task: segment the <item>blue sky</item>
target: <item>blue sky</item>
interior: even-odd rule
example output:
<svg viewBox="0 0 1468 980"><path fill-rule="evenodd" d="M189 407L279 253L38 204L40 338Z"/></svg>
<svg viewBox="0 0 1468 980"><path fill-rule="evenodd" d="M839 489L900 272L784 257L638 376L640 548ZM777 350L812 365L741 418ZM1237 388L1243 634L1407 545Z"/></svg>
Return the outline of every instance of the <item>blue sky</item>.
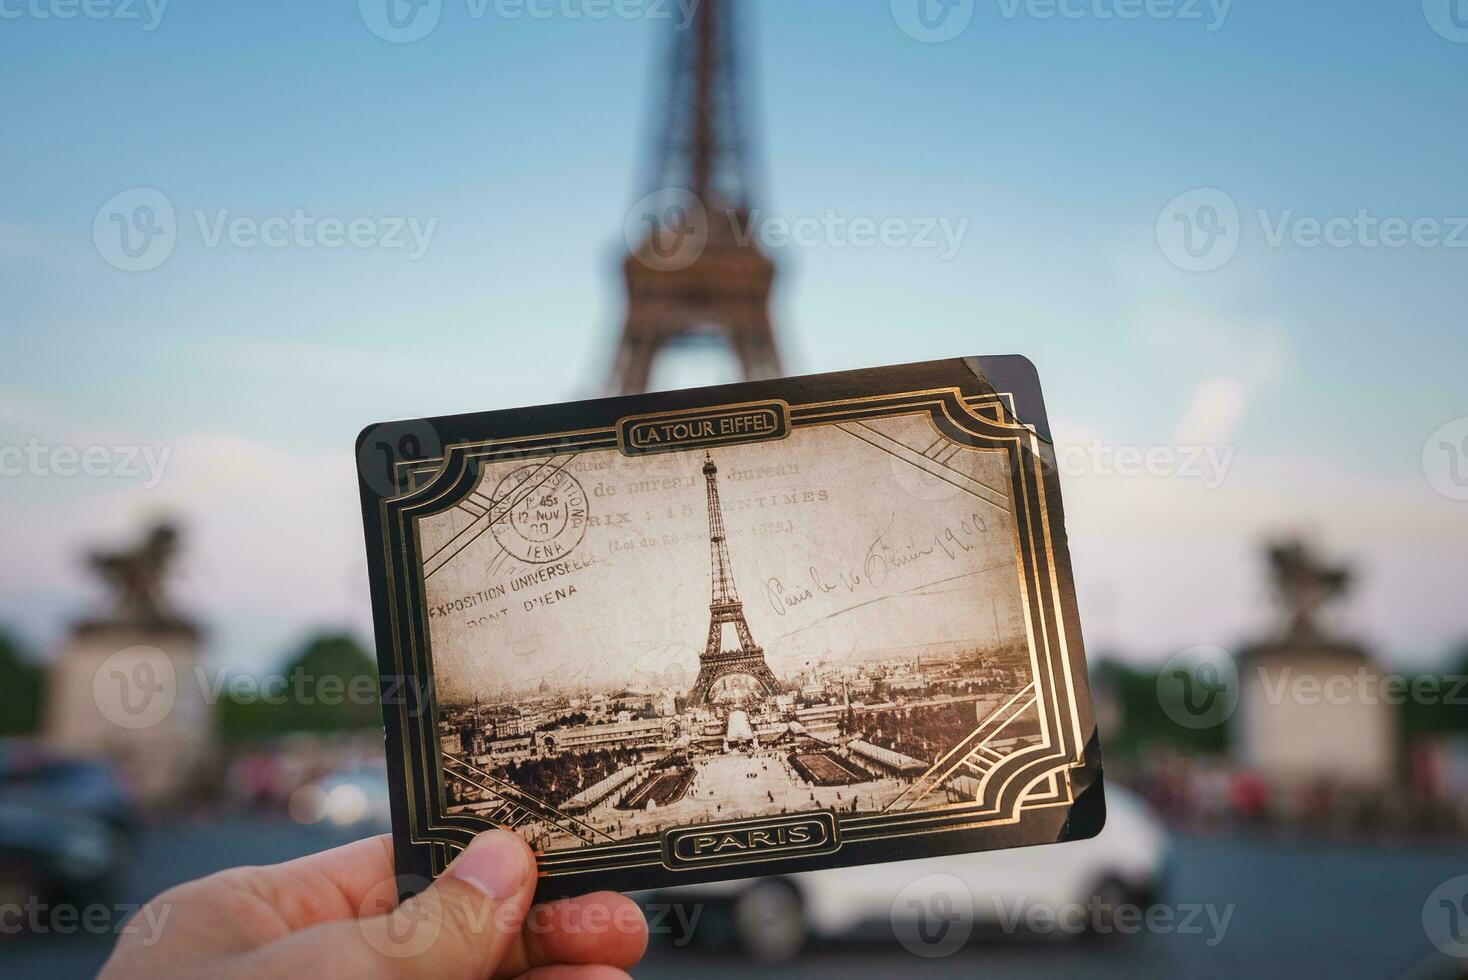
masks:
<svg viewBox="0 0 1468 980"><path fill-rule="evenodd" d="M1233 644L1264 627L1268 610L1256 548L1267 535L1298 527L1359 570L1362 585L1345 619L1394 661L1431 662L1468 634L1455 583L1468 574L1468 505L1434 491L1423 450L1437 427L1468 414L1462 378L1468 359L1468 244L1377 247L1353 229L1342 247L1301 247L1299 219L1398 218L1454 234L1454 217L1468 215L1468 138L1462 112L1468 45L1432 1L1158 4L1126 19L1127 0L1071 0L1052 18L1043 0L965 0L966 29L948 41L926 44L901 30L905 1L745 4L762 213L790 220L820 216L967 223L956 255L915 247L790 246L774 249L781 270L776 305L792 371L819 371L971 353L1025 353L1039 366L1061 443L1232 450L1225 480L1074 474L1065 489L1088 643L1154 659L1195 643ZM156 22L144 3L95 9L139 16L59 19L67 0L2 0L0 15L0 318L0 444L171 446L163 479L8 475L1 484L0 618L44 646L92 595L75 552L90 540L122 540L150 513L179 512L196 539L179 587L189 606L214 625L213 655L253 667L274 662L306 628L369 623L351 471L351 438L368 421L514 406L595 393L621 311L616 275L628 209L639 196L650 87L677 3L625 3L636 16L592 18L598 0L556 0L515 19L466 0L443 0L435 29L409 44L376 37L357 3L165 4ZM434 222L425 250L208 245L208 227L220 218L258 221L300 210L315 216ZM157 269L122 272L93 243L93 220L108 199L137 187L159 190L177 212L177 244ZM1179 194L1214 187L1238 208L1236 254L1217 270L1185 272L1159 243L1159 218ZM719 366L683 361L662 376L673 382L719 377Z"/></svg>

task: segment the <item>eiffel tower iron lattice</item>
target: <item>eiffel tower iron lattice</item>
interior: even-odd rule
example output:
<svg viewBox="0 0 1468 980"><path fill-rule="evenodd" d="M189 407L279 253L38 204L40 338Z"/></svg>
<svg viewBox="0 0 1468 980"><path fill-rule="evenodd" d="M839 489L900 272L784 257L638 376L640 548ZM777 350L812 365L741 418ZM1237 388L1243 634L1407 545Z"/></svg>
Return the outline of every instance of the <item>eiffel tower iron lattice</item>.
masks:
<svg viewBox="0 0 1468 980"><path fill-rule="evenodd" d="M745 675L754 679L767 694L777 694L782 688L764 659L764 650L755 643L745 618L735 583L717 485L717 467L707 452L703 471L706 480L711 562L711 590L710 623L706 647L700 658L700 671L690 695L690 704L707 705L714 685L726 676ZM739 644L738 650L723 651L723 626L733 623Z"/></svg>
<svg viewBox="0 0 1468 980"><path fill-rule="evenodd" d="M783 373L768 306L775 268L752 233L747 141L742 130L732 0L698 0L691 23L672 39L670 82L663 106L664 116L651 167L652 188L628 226L646 232L635 245L631 230L623 269L627 295L626 315L608 386L612 395L647 391L654 361L665 348L683 341L709 340L728 344L748 381L774 378Z"/></svg>

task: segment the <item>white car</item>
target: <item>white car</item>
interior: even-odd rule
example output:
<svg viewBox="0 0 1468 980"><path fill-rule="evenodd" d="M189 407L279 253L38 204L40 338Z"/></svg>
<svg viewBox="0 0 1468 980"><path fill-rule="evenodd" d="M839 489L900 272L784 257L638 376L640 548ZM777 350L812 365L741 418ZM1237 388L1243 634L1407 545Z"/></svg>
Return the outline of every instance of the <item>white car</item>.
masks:
<svg viewBox="0 0 1468 980"><path fill-rule="evenodd" d="M686 920L695 905L708 922L692 925L693 939L705 932L727 934L750 954L769 961L790 958L812 937L836 936L875 923L888 923L901 941L921 934L926 942L933 934L920 919L933 915L967 919L959 932L966 938L975 927L1013 933L1041 931L1061 935L1108 931L1111 910L1130 903L1143 908L1159 898L1168 851L1167 835L1141 800L1132 793L1113 784L1106 787L1107 821L1100 835L1084 841L862 866L768 878L711 883L661 890L646 901L683 904Z"/></svg>

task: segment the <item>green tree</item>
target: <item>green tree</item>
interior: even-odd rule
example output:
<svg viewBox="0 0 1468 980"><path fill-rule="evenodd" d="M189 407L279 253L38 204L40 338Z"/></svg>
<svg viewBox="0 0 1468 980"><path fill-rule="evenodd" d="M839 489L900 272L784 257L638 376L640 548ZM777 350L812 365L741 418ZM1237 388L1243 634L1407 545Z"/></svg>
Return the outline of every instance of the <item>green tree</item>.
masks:
<svg viewBox="0 0 1468 980"><path fill-rule="evenodd" d="M375 660L349 634L323 634L310 639L281 673L263 679L257 691L227 692L219 704L219 723L222 736L226 742L252 741L297 732L345 732L381 727L378 672Z"/></svg>
<svg viewBox="0 0 1468 980"><path fill-rule="evenodd" d="M8 736L32 734L39 728L44 690L44 671L24 653L18 640L7 631L0 629L0 735Z"/></svg>
<svg viewBox="0 0 1468 980"><path fill-rule="evenodd" d="M1406 689L1401 708L1402 734L1409 740L1422 736L1439 736L1468 734L1468 679L1468 643L1464 643L1450 660L1448 673L1444 675L1422 675L1404 678Z"/></svg>
<svg viewBox="0 0 1468 980"><path fill-rule="evenodd" d="M1178 724L1167 716L1158 695L1158 670L1151 668L1135 668L1101 655L1093 667L1093 686L1115 699L1120 715L1118 730L1103 735L1103 752L1114 757L1131 757L1151 747L1169 747L1191 755L1208 755L1220 753L1228 749L1228 720L1221 718L1219 724L1203 728L1189 728Z"/></svg>

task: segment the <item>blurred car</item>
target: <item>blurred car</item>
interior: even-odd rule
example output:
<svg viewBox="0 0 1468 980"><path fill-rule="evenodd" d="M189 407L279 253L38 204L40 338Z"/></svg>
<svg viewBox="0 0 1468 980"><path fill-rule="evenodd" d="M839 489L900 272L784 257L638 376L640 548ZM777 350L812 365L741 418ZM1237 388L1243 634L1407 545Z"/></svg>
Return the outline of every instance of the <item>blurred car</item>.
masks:
<svg viewBox="0 0 1468 980"><path fill-rule="evenodd" d="M28 740L0 740L0 908L27 908L28 901L43 905L107 903L117 890L130 866L133 842L141 816L134 799L111 766L102 760L60 756Z"/></svg>
<svg viewBox="0 0 1468 980"><path fill-rule="evenodd" d="M336 826L354 828L365 834L390 832L391 816L385 762L344 767L318 780L302 785L292 792L288 802L288 809L293 819L302 824L311 825L326 823Z"/></svg>
<svg viewBox="0 0 1468 980"><path fill-rule="evenodd" d="M918 902L898 902L899 894L927 876L935 876L931 888L941 889L950 876L960 878L972 895L973 925L1015 932L1031 908L1087 910L1086 925L1097 925L1093 912L1132 903L1144 908L1161 898L1169 849L1166 833L1141 799L1115 784L1106 787L1107 822L1096 838L1038 847L1029 847L674 888L644 895L644 903L702 905L693 937L716 944L731 940L755 958L777 961L793 956L813 937L834 937L880 923L894 930L900 918L921 916L928 896L908 895ZM663 925L674 927L686 917L671 916Z"/></svg>
<svg viewBox="0 0 1468 980"><path fill-rule="evenodd" d="M0 802L0 910L27 910L33 903L43 908L65 903L80 906L108 902L115 895L128 866L131 849L126 835L108 822L85 814L54 810L44 806L7 800ZM13 932L15 923L5 922L7 932ZM25 912L21 911L20 926L26 922Z"/></svg>
<svg viewBox="0 0 1468 980"><path fill-rule="evenodd" d="M26 804L62 815L78 815L102 822L129 840L136 834L140 821L140 811L134 798L114 769L104 760L58 755L32 742L21 740L0 740L0 797L9 803Z"/></svg>

